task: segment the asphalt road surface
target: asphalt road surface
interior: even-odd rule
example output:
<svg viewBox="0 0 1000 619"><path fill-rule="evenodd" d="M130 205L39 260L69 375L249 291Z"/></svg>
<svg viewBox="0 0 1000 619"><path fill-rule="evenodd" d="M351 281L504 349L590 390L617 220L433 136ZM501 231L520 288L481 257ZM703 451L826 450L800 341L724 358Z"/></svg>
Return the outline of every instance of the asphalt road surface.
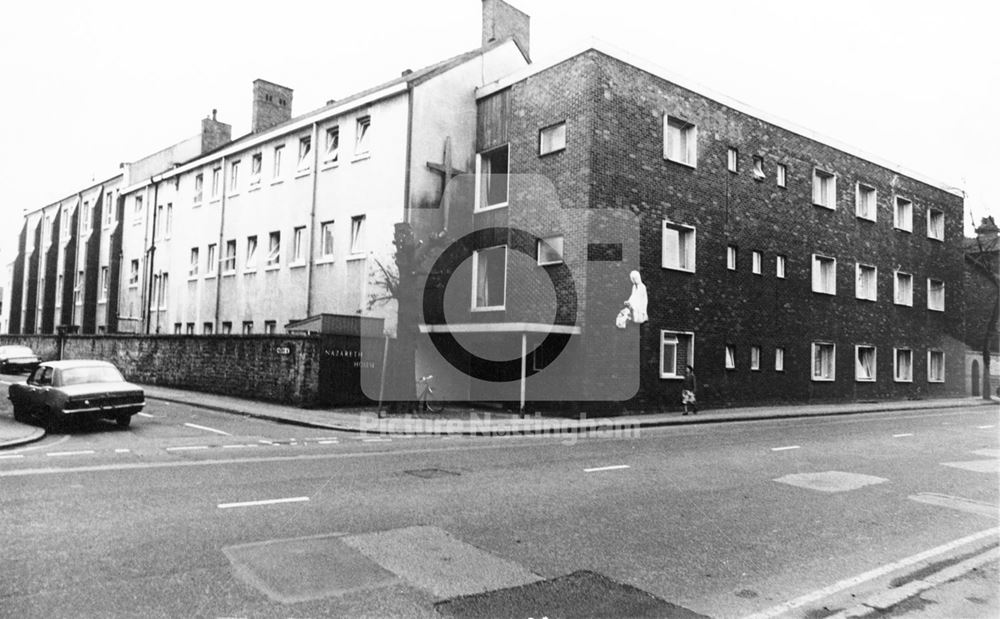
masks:
<svg viewBox="0 0 1000 619"><path fill-rule="evenodd" d="M924 552L928 561L959 561L971 546L997 543L998 410L988 407L672 427L601 437L388 438L319 431L152 400L127 431L102 422L68 429L29 446L0 452L0 531L4 557L0 586L0 617L130 617L525 616L742 616L769 612L801 617L824 617L908 574L906 560ZM985 617L998 615L997 600L961 589ZM915 610L933 613L934 600ZM0 414L10 415L9 402L2 401Z"/></svg>

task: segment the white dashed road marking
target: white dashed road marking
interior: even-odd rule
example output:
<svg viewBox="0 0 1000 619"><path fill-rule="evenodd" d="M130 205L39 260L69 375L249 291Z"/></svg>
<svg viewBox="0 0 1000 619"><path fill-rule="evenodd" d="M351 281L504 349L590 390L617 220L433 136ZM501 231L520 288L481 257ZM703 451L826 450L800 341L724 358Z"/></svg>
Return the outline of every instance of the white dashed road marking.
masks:
<svg viewBox="0 0 1000 619"><path fill-rule="evenodd" d="M391 442L392 439L386 438L366 438L361 440L363 441L361 442Z"/></svg>
<svg viewBox="0 0 1000 619"><path fill-rule="evenodd" d="M208 449L208 446L183 446L179 447L170 447L166 448L166 451L178 451L195 450Z"/></svg>
<svg viewBox="0 0 1000 619"><path fill-rule="evenodd" d="M584 472L596 472L605 471L627 469L631 467L628 465L614 465L610 466L600 467L584 469Z"/></svg>
<svg viewBox="0 0 1000 619"><path fill-rule="evenodd" d="M53 457L94 454L96 452L92 450L82 450L78 451L54 452L45 453L48 456Z"/></svg>
<svg viewBox="0 0 1000 619"><path fill-rule="evenodd" d="M139 416L150 418L154 418L154 415L148 413L140 412L136 414Z"/></svg>
<svg viewBox="0 0 1000 619"><path fill-rule="evenodd" d="M309 501L309 497L293 497L289 498L252 501L244 502L226 503L218 504L218 509L224 509L238 507L242 507L257 506L277 504Z"/></svg>
<svg viewBox="0 0 1000 619"><path fill-rule="evenodd" d="M115 449L115 453L129 453L132 451L129 449Z"/></svg>
<svg viewBox="0 0 1000 619"><path fill-rule="evenodd" d="M223 431L195 424L189 423L184 423L185 426L218 434L227 436L231 436L231 434Z"/></svg>
<svg viewBox="0 0 1000 619"><path fill-rule="evenodd" d="M771 451L782 451L800 449L800 446L796 445L792 445L794 446L788 446L773 448L771 448Z"/></svg>
<svg viewBox="0 0 1000 619"><path fill-rule="evenodd" d="M995 425L980 425L982 426L977 426L978 429L990 429L996 427Z"/></svg>
<svg viewBox="0 0 1000 619"><path fill-rule="evenodd" d="M0 459L9 459L24 458L23 454L14 454L10 455L0 455Z"/></svg>
<svg viewBox="0 0 1000 619"><path fill-rule="evenodd" d="M893 437L894 438L908 437L915 436L911 433L902 433L900 434L894 434Z"/></svg>

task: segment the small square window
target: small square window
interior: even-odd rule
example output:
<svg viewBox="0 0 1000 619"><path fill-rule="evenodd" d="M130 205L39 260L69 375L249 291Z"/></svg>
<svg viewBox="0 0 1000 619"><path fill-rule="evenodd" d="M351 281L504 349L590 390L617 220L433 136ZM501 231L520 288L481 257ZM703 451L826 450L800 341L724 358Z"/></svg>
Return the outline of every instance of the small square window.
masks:
<svg viewBox="0 0 1000 619"><path fill-rule="evenodd" d="M738 171L738 150L730 146L727 150L727 168L730 172L737 173Z"/></svg>
<svg viewBox="0 0 1000 619"><path fill-rule="evenodd" d="M943 351L933 350L928 350L928 382L941 383L945 382L945 355Z"/></svg>
<svg viewBox="0 0 1000 619"><path fill-rule="evenodd" d="M760 371L761 346L751 346L750 351L750 369L753 371Z"/></svg>
<svg viewBox="0 0 1000 619"><path fill-rule="evenodd" d="M897 196L894 201L895 205L894 212L894 228L908 232L912 232L912 226L913 206L911 201Z"/></svg>
<svg viewBox="0 0 1000 619"><path fill-rule="evenodd" d="M764 162L763 157L759 156L753 156L753 166L752 175L755 180L762 181L766 176L763 166Z"/></svg>
<svg viewBox="0 0 1000 619"><path fill-rule="evenodd" d="M912 382L913 367L912 350L908 349L894 349L894 382Z"/></svg>
<svg viewBox="0 0 1000 619"><path fill-rule="evenodd" d="M835 295L836 293L836 259L816 254L812 255L812 290L817 293Z"/></svg>
<svg viewBox="0 0 1000 619"><path fill-rule="evenodd" d="M898 271L894 272L894 305L912 306L913 302L913 277L911 274Z"/></svg>
<svg viewBox="0 0 1000 619"><path fill-rule="evenodd" d="M856 349L856 381L861 382L874 382L876 379L876 347L868 345L859 345L855 347Z"/></svg>
<svg viewBox="0 0 1000 619"><path fill-rule="evenodd" d="M539 135L539 155L543 155L566 149L566 122L561 122L551 126L540 130Z"/></svg>
<svg viewBox="0 0 1000 619"><path fill-rule="evenodd" d="M670 269L694 272L696 264L696 230L692 227L663 221L662 228L661 267Z"/></svg>
<svg viewBox="0 0 1000 619"><path fill-rule="evenodd" d="M785 349L781 347L775 348L774 365L774 370L780 372L784 372L784 365Z"/></svg>
<svg viewBox="0 0 1000 619"><path fill-rule="evenodd" d="M945 237L945 221L944 212L937 209L929 208L927 211L927 237L936 240L944 241Z"/></svg>
<svg viewBox="0 0 1000 619"><path fill-rule="evenodd" d="M817 381L835 381L835 357L836 349L835 344L823 342L814 342L812 345L813 368L812 373L812 380Z"/></svg>
<svg viewBox="0 0 1000 619"><path fill-rule="evenodd" d="M877 267L858 263L856 266L856 298L873 301L877 301Z"/></svg>
<svg viewBox="0 0 1000 619"><path fill-rule="evenodd" d="M787 180L787 166L784 164L776 164L776 183L778 187L785 188Z"/></svg>
<svg viewBox="0 0 1000 619"><path fill-rule="evenodd" d="M816 168L813 172L813 204L831 209L836 209L836 176L832 173Z"/></svg>
<svg viewBox="0 0 1000 619"><path fill-rule="evenodd" d="M725 369L735 369L736 365L735 358L735 346L727 344L724 351L725 353Z"/></svg>
<svg viewBox="0 0 1000 619"><path fill-rule="evenodd" d="M786 278L787 257L783 255L776 255L776 277L782 279Z"/></svg>
<svg viewBox="0 0 1000 619"><path fill-rule="evenodd" d="M859 182L856 186L856 216L860 218L872 221L876 221L877 206L877 190L873 187Z"/></svg>
<svg viewBox="0 0 1000 619"><path fill-rule="evenodd" d="M541 266L558 264L563 263L563 249L564 237L561 235L539 239L537 243L537 264Z"/></svg>
<svg viewBox="0 0 1000 619"><path fill-rule="evenodd" d="M737 270L737 247L730 244L727 248L727 268L730 270Z"/></svg>
<svg viewBox="0 0 1000 619"><path fill-rule="evenodd" d="M697 126L680 118L664 115L664 158L693 167L697 165Z"/></svg>
<svg viewBox="0 0 1000 619"><path fill-rule="evenodd" d="M927 283L927 306L929 310L940 311L945 311L945 281L928 278Z"/></svg>
<svg viewBox="0 0 1000 619"><path fill-rule="evenodd" d="M754 250L752 253L752 272L758 275L762 274L762 252Z"/></svg>

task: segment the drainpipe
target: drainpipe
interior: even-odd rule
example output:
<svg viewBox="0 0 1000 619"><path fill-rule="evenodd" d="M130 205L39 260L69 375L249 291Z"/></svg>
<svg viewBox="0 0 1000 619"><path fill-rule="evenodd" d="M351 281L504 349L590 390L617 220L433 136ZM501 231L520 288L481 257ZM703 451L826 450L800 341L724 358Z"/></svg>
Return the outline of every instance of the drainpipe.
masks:
<svg viewBox="0 0 1000 619"><path fill-rule="evenodd" d="M318 137L318 123L314 122L311 130L312 157L311 200L309 226L309 238L307 247L308 257L306 276L306 306L305 317L307 318L312 315L313 297L313 274L315 259L314 253L317 203L318 165L319 142Z"/></svg>
<svg viewBox="0 0 1000 619"><path fill-rule="evenodd" d="M216 264L215 268L216 282L216 301L215 305L213 333L220 333L220 303L222 276L219 267L221 257L223 249L223 243L225 220L225 214L227 191L227 181L226 158L222 156L221 163L220 188L221 192L220 217L218 240L216 254Z"/></svg>
<svg viewBox="0 0 1000 619"><path fill-rule="evenodd" d="M79 271L79 258L82 245L81 240L81 227L83 219L82 214L82 192L78 192L77 197L77 205L76 209L78 221L78 226L75 232L76 240L74 267L72 271L73 283L73 288L74 292L71 304L71 316L70 325L76 324L76 303L75 292L77 285L76 278ZM81 291L81 300L84 294Z"/></svg>
<svg viewBox="0 0 1000 619"><path fill-rule="evenodd" d="M160 181L155 177L150 177L150 181L153 186L154 193L152 203L150 207L152 214L151 221L151 225L148 230L149 238L149 247L146 253L147 269L146 271L148 275L144 287L146 294L146 311L145 319L146 325L145 332L149 335L152 324L151 309L153 292L152 288L153 284L156 244L157 203L158 199L158 186Z"/></svg>

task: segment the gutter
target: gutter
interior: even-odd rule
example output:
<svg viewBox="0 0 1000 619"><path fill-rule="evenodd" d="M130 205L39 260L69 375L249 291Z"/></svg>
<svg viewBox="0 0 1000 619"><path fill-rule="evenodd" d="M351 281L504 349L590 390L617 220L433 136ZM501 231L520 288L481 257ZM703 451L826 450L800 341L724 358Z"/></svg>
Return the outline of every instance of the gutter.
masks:
<svg viewBox="0 0 1000 619"><path fill-rule="evenodd" d="M314 121L311 130L312 152L311 200L309 226L309 239L307 247L308 257L306 272L306 318L312 316L313 294L313 274L315 263L315 252L314 254L317 201L319 143L318 138L318 121Z"/></svg>
<svg viewBox="0 0 1000 619"><path fill-rule="evenodd" d="M219 231L215 258L216 262L214 271L216 279L216 298L215 305L213 333L218 333L220 326L221 288L223 276L220 268L224 241L224 232L226 208L226 201L228 188L227 175L226 156L223 156L220 161L221 170L220 179L220 194L221 192Z"/></svg>

